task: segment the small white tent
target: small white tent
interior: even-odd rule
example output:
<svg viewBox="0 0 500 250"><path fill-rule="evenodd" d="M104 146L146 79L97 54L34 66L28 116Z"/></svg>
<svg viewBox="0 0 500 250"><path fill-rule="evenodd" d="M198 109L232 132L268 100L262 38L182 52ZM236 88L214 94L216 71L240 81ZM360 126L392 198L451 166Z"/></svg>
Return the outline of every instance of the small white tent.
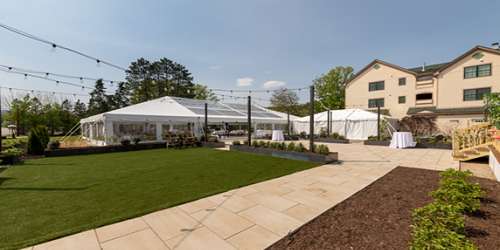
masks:
<svg viewBox="0 0 500 250"><path fill-rule="evenodd" d="M331 133L337 133L351 140L365 140L370 136L377 135L377 114L372 112L367 111L360 109L344 109L342 110L330 110L330 121L331 119L330 129ZM322 130L327 131L327 126L328 110L314 115L314 133L319 135ZM295 120L294 125L295 131L298 133L304 132L309 135L309 122L310 116L306 116ZM381 119L389 120L389 117L381 115Z"/></svg>

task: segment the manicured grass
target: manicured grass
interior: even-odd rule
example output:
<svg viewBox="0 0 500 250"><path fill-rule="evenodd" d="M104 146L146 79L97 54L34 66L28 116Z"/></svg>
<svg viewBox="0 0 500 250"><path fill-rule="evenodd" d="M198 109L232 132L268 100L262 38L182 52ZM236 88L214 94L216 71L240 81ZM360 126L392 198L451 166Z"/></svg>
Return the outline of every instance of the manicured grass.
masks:
<svg viewBox="0 0 500 250"><path fill-rule="evenodd" d="M28 161L23 165L10 168L0 173L0 249L22 247L133 217L239 187L288 174L313 167L318 164L236 152L221 151L203 148L175 150L162 149L120 153L38 159Z"/></svg>

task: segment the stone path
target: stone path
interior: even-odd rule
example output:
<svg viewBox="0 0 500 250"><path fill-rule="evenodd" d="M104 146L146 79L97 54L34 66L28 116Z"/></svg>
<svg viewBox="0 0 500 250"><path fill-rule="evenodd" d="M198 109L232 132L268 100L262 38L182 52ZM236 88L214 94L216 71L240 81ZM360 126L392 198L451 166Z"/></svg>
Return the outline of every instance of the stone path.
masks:
<svg viewBox="0 0 500 250"><path fill-rule="evenodd" d="M230 191L143 216L48 242L28 248L33 250L46 249L118 249L122 250L133 249L262 249L272 244L328 209L342 201L384 175L399 165L440 170L459 166L451 158L451 152L447 150L419 149L396 150L385 147L354 144L330 144L331 151L338 151L343 163L338 165L326 165Z"/></svg>

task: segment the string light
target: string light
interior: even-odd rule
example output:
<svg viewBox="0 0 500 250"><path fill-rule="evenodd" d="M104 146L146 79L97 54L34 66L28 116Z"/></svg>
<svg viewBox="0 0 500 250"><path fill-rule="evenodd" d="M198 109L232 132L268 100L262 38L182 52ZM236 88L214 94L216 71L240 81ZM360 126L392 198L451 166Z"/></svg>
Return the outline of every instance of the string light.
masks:
<svg viewBox="0 0 500 250"><path fill-rule="evenodd" d="M87 88L86 89L94 90L94 88L86 86L79 84L69 82L65 81L62 81L46 77L43 77L41 76L28 73L23 73L15 71L10 71L2 69L0 69L0 71L7 72L7 73L20 74L24 75L24 76L26 80L28 76L35 78L41 79L54 82L63 84L78 87L82 87L83 89Z"/></svg>
<svg viewBox="0 0 500 250"><path fill-rule="evenodd" d="M99 64L104 64L111 67L122 71L126 71L126 68L117 65L107 61L102 60L98 58L87 54L82 52L47 40L36 36L26 32L10 26L0 23L0 28L2 28L9 31L33 40L47 44L49 44L52 48L53 49L58 48L78 55L97 62Z"/></svg>
<svg viewBox="0 0 500 250"><path fill-rule="evenodd" d="M51 91L47 91L31 89L27 89L8 87L0 87L2 89L8 89L11 93L13 90L17 91L21 91L35 93L35 92L39 93L56 94L64 95L83 96L89 96L89 94L80 94L64 92Z"/></svg>
<svg viewBox="0 0 500 250"><path fill-rule="evenodd" d="M84 80L93 81L101 80L105 83L109 83L111 84L117 82L121 82L121 81L105 79L94 77L83 76L79 76L64 74L56 73L45 71L36 70L17 67L9 65L4 65L0 64L0 68L5 68L9 70L9 71L13 70L22 73L28 73L32 74L43 75L46 77L52 76L55 77L71 79L78 79L83 84Z"/></svg>

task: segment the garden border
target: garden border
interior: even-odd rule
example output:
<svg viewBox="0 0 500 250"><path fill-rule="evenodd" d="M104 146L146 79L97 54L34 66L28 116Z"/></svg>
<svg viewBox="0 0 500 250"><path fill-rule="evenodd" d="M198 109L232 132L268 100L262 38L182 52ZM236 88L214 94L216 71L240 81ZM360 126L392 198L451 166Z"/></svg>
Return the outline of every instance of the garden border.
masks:
<svg viewBox="0 0 500 250"><path fill-rule="evenodd" d="M316 162L323 163L329 163L338 162L338 152L331 152L327 155L320 154L308 152L298 152L281 150L277 149L257 147L250 146L244 145L230 145L230 151L238 151L257 154L266 155L282 158L297 160Z"/></svg>

